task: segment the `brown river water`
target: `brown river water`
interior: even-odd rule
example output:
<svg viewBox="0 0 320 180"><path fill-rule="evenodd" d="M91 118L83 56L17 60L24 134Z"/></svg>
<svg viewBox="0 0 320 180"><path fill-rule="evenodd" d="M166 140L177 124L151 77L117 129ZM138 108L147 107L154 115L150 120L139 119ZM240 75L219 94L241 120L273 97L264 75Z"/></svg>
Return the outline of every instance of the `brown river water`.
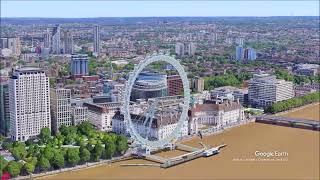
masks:
<svg viewBox="0 0 320 180"><path fill-rule="evenodd" d="M71 172L67 172L56 175L45 177L45 179L149 179L241 179L319 179L319 131L314 131L302 129L286 127L255 123L250 124L228 130L220 134L204 137L202 140L198 137L183 143L185 144L200 147L199 142L203 141L206 145L215 146L225 143L227 147L223 148L219 154L214 156L198 159L166 169L162 169L158 167L126 167L120 166L121 164L140 163L153 163L143 160L132 160L94 167ZM319 105L315 105L297 113L300 119L302 113L314 114L311 119L319 120ZM182 154L184 153L180 151L161 152L158 155L165 157L170 157ZM261 155L269 153L270 157L264 157ZM308 116L305 114L302 118Z"/></svg>

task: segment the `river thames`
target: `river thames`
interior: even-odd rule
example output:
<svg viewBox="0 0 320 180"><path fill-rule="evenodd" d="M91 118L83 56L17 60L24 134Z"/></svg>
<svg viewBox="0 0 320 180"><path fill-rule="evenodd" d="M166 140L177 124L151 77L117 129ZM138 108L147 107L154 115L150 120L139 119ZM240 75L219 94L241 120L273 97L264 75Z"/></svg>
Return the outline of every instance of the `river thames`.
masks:
<svg viewBox="0 0 320 180"><path fill-rule="evenodd" d="M211 179L215 178L220 179L232 179L236 178L249 179L255 179L262 178L269 179L274 178L278 179L282 178L289 179L317 179L319 175L319 131L314 131L302 129L286 127L255 123L245 125L228 130L220 134L206 137L205 136L202 140L198 137L184 143L190 145L200 147L199 142L201 141L207 145L216 146L224 143L228 146L223 148L219 154L208 158L201 158L167 169L162 169L158 167L124 167L119 165L126 163L151 163L144 160L131 160L124 162L120 162L108 165L103 165L95 167L71 172L67 172L56 175L45 177L47 179ZM308 106L305 110L301 110L298 114L306 113L301 117L305 117L309 114L315 114L312 119L319 120L319 103L318 105ZM182 154L180 150L160 153L159 155L166 157L170 157Z"/></svg>

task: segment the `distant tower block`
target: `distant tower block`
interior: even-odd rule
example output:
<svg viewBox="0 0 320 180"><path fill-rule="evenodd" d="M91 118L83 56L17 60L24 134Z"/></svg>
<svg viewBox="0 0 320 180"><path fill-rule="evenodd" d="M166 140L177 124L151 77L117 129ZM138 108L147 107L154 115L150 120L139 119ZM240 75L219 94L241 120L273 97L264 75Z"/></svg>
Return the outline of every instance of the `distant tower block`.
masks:
<svg viewBox="0 0 320 180"><path fill-rule="evenodd" d="M73 77L81 77L89 74L88 63L88 56L85 54L75 54L77 55L72 55L71 60L71 73Z"/></svg>
<svg viewBox="0 0 320 180"><path fill-rule="evenodd" d="M100 54L100 26L95 26L93 30L94 36L94 46L93 44L94 53L99 54Z"/></svg>
<svg viewBox="0 0 320 180"><path fill-rule="evenodd" d="M57 26L53 28L52 37L52 53L56 54L60 54L61 52L61 29L59 25L57 25Z"/></svg>
<svg viewBox="0 0 320 180"><path fill-rule="evenodd" d="M68 31L65 31L64 34L64 46L63 51L64 49L64 54L72 54L73 52L73 36L72 32Z"/></svg>

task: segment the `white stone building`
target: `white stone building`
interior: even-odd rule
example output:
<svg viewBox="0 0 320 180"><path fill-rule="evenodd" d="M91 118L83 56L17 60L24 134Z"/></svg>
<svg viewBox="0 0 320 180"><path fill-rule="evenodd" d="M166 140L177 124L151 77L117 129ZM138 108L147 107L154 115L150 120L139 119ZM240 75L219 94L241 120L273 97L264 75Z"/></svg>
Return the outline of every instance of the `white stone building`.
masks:
<svg viewBox="0 0 320 180"><path fill-rule="evenodd" d="M88 108L88 118L89 122L93 124L98 130L105 131L111 131L112 129L112 118L115 114L115 112L119 110L122 104L123 103L117 102L111 102L109 103L103 103L99 104L89 103L84 103L83 106Z"/></svg>
<svg viewBox="0 0 320 180"><path fill-rule="evenodd" d="M209 126L210 127L216 127L217 129L221 129L239 124L245 120L244 112L244 108L242 106L239 101L235 102L230 101L226 101L220 104L198 104L191 108L189 112L189 134L195 134L199 131L201 127Z"/></svg>
<svg viewBox="0 0 320 180"><path fill-rule="evenodd" d="M38 68L22 68L14 71L11 77L9 84L9 96L10 118L10 132L12 140L19 141L25 141L28 139L39 135L41 129L45 127L51 128L50 105L49 80L44 71Z"/></svg>
<svg viewBox="0 0 320 180"><path fill-rule="evenodd" d="M151 127L149 131L149 120L144 126L145 117L139 115L131 114L131 117L134 127L139 134L144 138L148 137L149 139L154 140L160 140L170 135L177 125L177 123L180 117L180 113L163 113L159 114L156 114L152 121ZM126 125L124 121L124 116L118 110L112 120L112 131L118 134L122 134L129 135L126 133L128 133ZM188 135L188 122L187 118L184 122L183 126L179 134L179 137L183 137Z"/></svg>
<svg viewBox="0 0 320 180"><path fill-rule="evenodd" d="M278 79L277 80L275 76L271 76L268 74L255 74L253 78L249 81L248 98L250 104L254 106L263 107L271 106L273 103L289 99L293 97L294 97L293 83L283 80Z"/></svg>

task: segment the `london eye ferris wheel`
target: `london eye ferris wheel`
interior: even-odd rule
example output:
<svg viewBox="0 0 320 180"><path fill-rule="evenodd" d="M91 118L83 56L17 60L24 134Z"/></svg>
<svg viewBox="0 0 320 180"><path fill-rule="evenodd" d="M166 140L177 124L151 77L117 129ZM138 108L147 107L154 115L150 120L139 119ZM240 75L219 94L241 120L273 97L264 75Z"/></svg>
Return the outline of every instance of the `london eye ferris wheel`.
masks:
<svg viewBox="0 0 320 180"><path fill-rule="evenodd" d="M177 140L188 117L188 112L190 100L190 93L189 82L186 74L182 65L180 65L179 61L172 57L167 55L153 55L155 56L148 57L144 60L139 63L134 69L130 76L126 86L125 93L125 97L123 109L124 115L124 120L132 139L136 142L141 146L147 148L155 148L153 149L162 148L173 143ZM146 103L144 108L137 114L133 115L132 112L131 94L136 81L140 73L149 65L158 62L163 62L167 63L171 65L175 68L179 75L181 79L183 86L183 95L176 101L177 103L173 106L174 99L157 98L157 97L148 99L147 103ZM172 130L163 137L154 138L150 138L150 134L152 133L152 127L157 125L155 116L158 116L158 118L164 118L163 114L167 114L172 118L174 113L180 116L175 116L176 122L174 126L170 126ZM165 106L170 108L164 108ZM143 127L142 129L138 127Z"/></svg>

